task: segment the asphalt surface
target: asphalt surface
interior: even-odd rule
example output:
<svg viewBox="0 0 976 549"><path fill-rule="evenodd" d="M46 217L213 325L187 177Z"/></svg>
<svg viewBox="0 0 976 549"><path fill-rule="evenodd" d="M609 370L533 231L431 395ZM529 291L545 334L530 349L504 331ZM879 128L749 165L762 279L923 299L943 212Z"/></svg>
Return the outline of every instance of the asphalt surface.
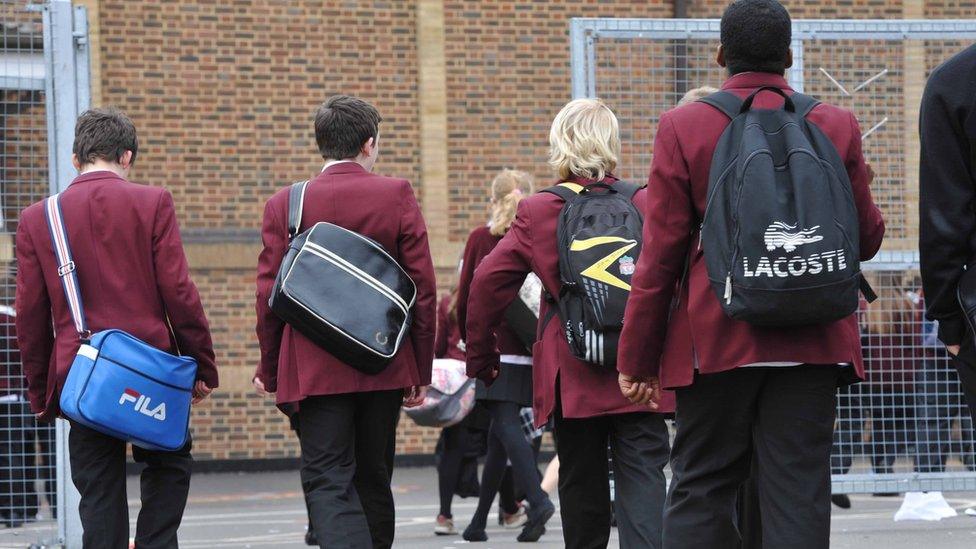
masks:
<svg viewBox="0 0 976 549"><path fill-rule="evenodd" d="M201 474L194 478L188 507L180 533L181 549L254 548L298 549L304 547L305 513L302 502L297 472L237 474ZM834 510L831 547L839 549L857 548L914 549L968 549L976 547L976 518L963 515L938 522L893 522L893 518L902 498L877 498L866 495L854 495L852 510ZM456 537L435 537L432 532L437 506L435 471L430 468L402 468L396 471L394 486L397 503L397 548L424 549L447 549L471 545ZM0 549L23 549L40 540L54 537L55 529L51 520L32 524L24 528L0 530ZM506 531L495 526L488 529L489 543L474 545L480 549L525 548L514 541L518 531ZM561 525L557 513L538 547L554 548L563 546ZM468 499L455 501L454 510L459 529L463 529L474 510L474 500ZM976 493L946 494L950 504L961 512L967 508L976 506ZM133 526L138 510L138 478L129 478L130 516ZM610 547L617 547L615 534Z"/></svg>

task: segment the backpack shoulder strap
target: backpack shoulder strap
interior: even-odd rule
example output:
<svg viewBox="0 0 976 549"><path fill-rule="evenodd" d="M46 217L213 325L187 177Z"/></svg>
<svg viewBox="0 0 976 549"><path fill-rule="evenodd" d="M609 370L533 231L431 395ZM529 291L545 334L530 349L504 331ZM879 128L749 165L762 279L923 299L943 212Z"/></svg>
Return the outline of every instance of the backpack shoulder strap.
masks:
<svg viewBox="0 0 976 549"><path fill-rule="evenodd" d="M698 101L709 105L723 113L730 119L734 119L739 115L744 101L732 93L725 91L719 91L708 96L698 100Z"/></svg>
<svg viewBox="0 0 976 549"><path fill-rule="evenodd" d="M614 189L623 196L629 200L632 200L638 191L647 185L640 185L630 182L622 180L619 180L612 185Z"/></svg>
<svg viewBox="0 0 976 549"><path fill-rule="evenodd" d="M860 290L865 299L869 304L875 302L878 298L878 296L874 290L870 283L865 276L861 273L859 282Z"/></svg>
<svg viewBox="0 0 976 549"><path fill-rule="evenodd" d="M790 97L795 107L795 112L805 119L815 107L820 104L820 101L810 96L799 93L793 93Z"/></svg>
<svg viewBox="0 0 976 549"><path fill-rule="evenodd" d="M297 236L301 223L305 191L310 180L305 181L296 183L291 186L289 194L288 213L288 228L289 240Z"/></svg>
<svg viewBox="0 0 976 549"><path fill-rule="evenodd" d="M544 189L539 192L544 192L556 195L557 196L567 203L571 203L577 198L584 187L578 184L569 182L564 182Z"/></svg>
<svg viewBox="0 0 976 549"><path fill-rule="evenodd" d="M76 266L73 259L59 201L60 193L47 199L45 205L46 218L58 266L58 272L73 321L80 338L84 341L90 340L91 334L86 324Z"/></svg>

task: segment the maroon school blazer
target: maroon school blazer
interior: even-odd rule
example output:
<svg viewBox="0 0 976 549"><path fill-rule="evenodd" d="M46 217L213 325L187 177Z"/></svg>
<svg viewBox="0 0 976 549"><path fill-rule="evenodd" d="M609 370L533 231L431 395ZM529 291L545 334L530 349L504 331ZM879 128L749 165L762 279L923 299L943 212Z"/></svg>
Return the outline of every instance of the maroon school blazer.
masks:
<svg viewBox="0 0 976 549"><path fill-rule="evenodd" d="M276 276L288 245L288 188L281 189L266 204L262 232L264 248L259 257L257 277L257 333L261 349L261 359L256 374L268 390L277 393L278 404L298 402L309 396L398 389L418 385L429 385L434 351L436 312L436 293L434 273L425 224L412 188L407 180L384 177L367 172L361 165L353 162L340 162L332 165L311 180L306 192L300 230L306 230L318 222L329 222L371 238L385 248L416 284L417 294L413 309L411 330L393 361L379 374L367 375L342 362L279 319L270 309L268 302Z"/></svg>
<svg viewBox="0 0 976 549"><path fill-rule="evenodd" d="M694 102L662 114L656 135L645 213L644 239L625 316L625 323L618 354L618 368L627 374L644 376L659 375L664 386L672 388L691 385L696 367L703 374L719 372L758 362L795 362L817 364L853 363L860 378L864 376L856 314L828 324L783 329L755 326L726 317L708 279L702 253L697 244L698 224L703 217L711 161L718 139L730 120L708 104ZM860 129L852 112L823 103L810 112L808 120L816 124L835 145L846 165L859 217L861 260L868 260L879 251L884 232L884 221L869 192L869 173L862 154ZM782 76L766 73L744 73L729 78L722 88L742 97L765 85L793 93ZM757 108L781 108L782 98L772 92L762 92L754 102ZM689 272L672 311L672 302L687 261Z"/></svg>
<svg viewBox="0 0 976 549"><path fill-rule="evenodd" d="M484 258L496 247L503 237L492 235L488 226L483 225L476 228L470 233L464 250L458 285L458 294L457 317L462 339L466 337L467 306L475 271ZM529 351L518 336L507 324L503 319L496 329L498 350L500 354L522 356L528 355Z"/></svg>
<svg viewBox="0 0 976 549"><path fill-rule="evenodd" d="M443 358L465 361L465 354L459 345L462 340L456 316L452 319L450 313L451 294L444 296L438 304L437 315L437 329L435 339L435 358Z"/></svg>
<svg viewBox="0 0 976 549"><path fill-rule="evenodd" d="M155 347L194 358L198 363L197 377L213 388L218 386L218 376L209 326L197 289L190 277L171 195L163 189L130 183L112 172L97 171L78 176L62 194L60 202L77 271L86 319L91 332L119 328ZM32 412L43 413L42 419L52 419L59 413L59 394L80 343L64 294L42 202L24 209L19 220L16 243L17 261L16 327Z"/></svg>
<svg viewBox="0 0 976 549"><path fill-rule="evenodd" d="M549 294L558 295L560 286L556 235L557 221L564 202L551 193L539 193L520 201L516 219L509 231L475 271L467 307L467 371L470 376L483 376L500 363L494 332L501 323L507 307L517 295L527 273L536 272ZM557 379L563 418L584 418L610 414L651 411L646 407L632 405L621 395L616 371L587 364L576 359L570 352L557 315L546 326L540 340L533 347L533 374L534 412L537 426L546 423L555 409ZM667 392L658 412L670 412L674 410L673 394ZM635 194L635 204L640 208L647 195L643 190ZM550 304L543 300L540 317L544 320ZM588 185L595 182L581 179L573 179L577 184ZM611 184L617 179L609 175L603 182Z"/></svg>

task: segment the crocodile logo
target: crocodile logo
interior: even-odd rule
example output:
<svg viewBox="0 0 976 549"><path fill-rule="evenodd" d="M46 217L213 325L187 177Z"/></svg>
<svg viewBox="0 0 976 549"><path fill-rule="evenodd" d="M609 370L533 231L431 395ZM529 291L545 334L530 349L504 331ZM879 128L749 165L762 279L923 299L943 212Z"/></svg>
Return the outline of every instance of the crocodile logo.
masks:
<svg viewBox="0 0 976 549"><path fill-rule="evenodd" d="M819 225L808 229L797 230L800 225L792 225L782 222L773 222L766 230L764 236L764 240L767 251L773 251L780 248L787 252L793 252L800 246L812 243L823 241L823 236L816 234L820 227Z"/></svg>

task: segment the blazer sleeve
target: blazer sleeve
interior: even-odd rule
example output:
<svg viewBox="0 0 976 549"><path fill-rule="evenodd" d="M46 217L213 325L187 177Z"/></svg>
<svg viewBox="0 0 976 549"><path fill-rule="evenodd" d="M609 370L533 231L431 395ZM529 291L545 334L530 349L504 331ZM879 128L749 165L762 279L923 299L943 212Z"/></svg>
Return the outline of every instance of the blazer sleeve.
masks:
<svg viewBox="0 0 976 549"><path fill-rule="evenodd" d="M478 246L476 240L476 232L472 232L469 236L462 255L462 262L459 274L458 285L457 308L457 316L458 324L462 339L466 341L467 335L466 330L467 308L471 285L475 271L482 258L478 252Z"/></svg>
<svg viewBox="0 0 976 549"><path fill-rule="evenodd" d="M859 219L859 239L860 261L867 261L874 257L880 249L885 231L885 224L880 210L873 200L870 188L872 177L869 171L863 155L861 140L861 131L854 114L849 112L852 136L851 145L845 162Z"/></svg>
<svg viewBox="0 0 976 549"><path fill-rule="evenodd" d="M435 358L445 358L447 354L449 344L448 341L449 337L448 328L448 311L450 296L438 303L435 342L435 347L434 354Z"/></svg>
<svg viewBox="0 0 976 549"><path fill-rule="evenodd" d="M204 381L210 388L217 388L219 381L209 324L196 285L192 282L180 234L172 196L168 191L163 191L158 203L153 238L153 253L157 287L161 295L167 316L181 352L197 360L198 366L197 378Z"/></svg>
<svg viewBox="0 0 976 549"><path fill-rule="evenodd" d="M16 324L17 338L27 389L30 406L33 413L38 414L45 412L48 379L52 361L54 342L53 322L51 312L51 304L40 263L26 223L22 222L18 226L16 241L17 274L16 281Z"/></svg>
<svg viewBox="0 0 976 549"><path fill-rule="evenodd" d="M482 379L487 383L493 381L492 372L499 368L496 331L503 321L506 309L516 297L528 273L532 271L532 247L530 209L526 200L519 203L516 218L508 232L488 255L479 264L473 274L467 305L466 332L466 368L469 377Z"/></svg>
<svg viewBox="0 0 976 549"><path fill-rule="evenodd" d="M645 200L645 213L642 248L632 281L632 289L626 306L624 324L618 345L618 371L629 375L645 377L658 375L660 358L663 351L671 304L677 284L684 270L696 217L692 195L690 174L670 115L666 112L661 118L655 139L653 160Z"/></svg>
<svg viewBox="0 0 976 549"><path fill-rule="evenodd" d="M436 314L436 285L426 226L412 188L406 180L402 185L400 233L398 243L398 250L401 266L415 284L417 293L412 313L411 338L417 363L417 369L421 385L430 385L434 353Z"/></svg>
<svg viewBox="0 0 976 549"><path fill-rule="evenodd" d="M277 375L281 342L285 324L270 308L269 301L277 274L288 247L287 226L281 222L275 212L272 199L266 204L262 223L262 237L263 247L258 260L256 287L256 329L260 350L260 360L254 376L259 378L269 392L277 392Z"/></svg>
<svg viewBox="0 0 976 549"><path fill-rule="evenodd" d="M952 100L941 70L937 71L930 80L922 100L920 122L921 145L920 160L920 251L921 269L928 319L939 321L939 338L946 345L961 344L966 331L966 323L956 297L958 282L973 253L971 242L976 230L976 216L972 210L976 193L971 163L972 146L965 130L966 107Z"/></svg>

